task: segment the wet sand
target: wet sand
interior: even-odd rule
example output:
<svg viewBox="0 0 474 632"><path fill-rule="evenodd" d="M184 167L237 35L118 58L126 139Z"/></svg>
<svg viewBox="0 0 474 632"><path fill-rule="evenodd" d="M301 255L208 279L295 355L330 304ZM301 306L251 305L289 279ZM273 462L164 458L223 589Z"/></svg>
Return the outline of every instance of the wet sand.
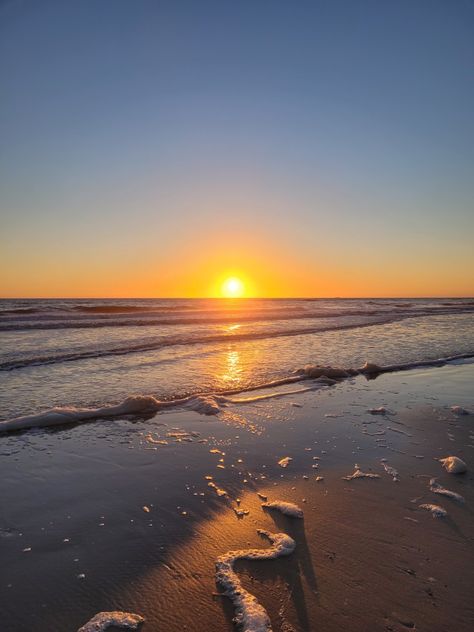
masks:
<svg viewBox="0 0 474 632"><path fill-rule="evenodd" d="M474 415L456 416L449 408L457 404L474 411L473 364L387 374L370 381L360 376L328 388L251 404L231 405L221 415L211 418L189 412L161 414L145 420L113 420L0 437L0 485L2 501L0 520L0 605L3 629L13 632L75 631L98 611L119 609L144 615L146 621L141 630L233 630L230 600L218 595L214 572L215 558L229 550L268 546L256 530L284 531L297 542L292 556L266 561L240 561L235 565L243 584L267 610L275 630L300 632L314 630L383 630L468 631L473 620ZM295 502L305 511L303 521L263 510L257 491L271 499ZM468 473L457 476L447 474L436 459L453 454L467 462ZM466 498L464 505L429 491L430 477ZM448 518L436 519L418 505L431 502L447 509ZM381 478L345 480L357 463L364 472L379 474ZM383 469L382 458L400 474L398 483ZM386 407L388 414L369 414L368 409ZM233 511L237 506L250 512L241 518ZM285 469L277 463L286 456L292 459ZM209 481L228 493L220 497Z"/></svg>

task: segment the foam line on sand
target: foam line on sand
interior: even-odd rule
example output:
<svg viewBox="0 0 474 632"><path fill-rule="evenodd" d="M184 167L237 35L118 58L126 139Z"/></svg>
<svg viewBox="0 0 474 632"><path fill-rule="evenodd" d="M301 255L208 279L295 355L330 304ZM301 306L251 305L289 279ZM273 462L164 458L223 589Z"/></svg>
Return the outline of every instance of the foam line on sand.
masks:
<svg viewBox="0 0 474 632"><path fill-rule="evenodd" d="M271 632L271 622L267 612L254 596L243 587L238 576L233 569L236 560L267 560L289 555L294 551L296 545L291 537L283 533L273 533L263 530L258 530L259 534L270 541L272 547L265 549L251 549L230 551L218 557L216 561L216 581L224 589L224 595L230 598L234 606L235 612L234 622L238 625L243 632Z"/></svg>
<svg viewBox="0 0 474 632"><path fill-rule="evenodd" d="M76 632L102 632L113 626L133 630L137 630L140 624L144 622L144 618L136 614L119 611L114 611L110 612L101 612L97 614Z"/></svg>

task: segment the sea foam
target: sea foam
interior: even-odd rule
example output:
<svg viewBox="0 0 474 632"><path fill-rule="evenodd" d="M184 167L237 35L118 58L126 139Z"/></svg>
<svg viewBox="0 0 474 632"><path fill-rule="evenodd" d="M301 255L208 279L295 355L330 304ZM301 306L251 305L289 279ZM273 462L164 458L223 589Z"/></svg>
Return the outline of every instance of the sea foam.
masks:
<svg viewBox="0 0 474 632"><path fill-rule="evenodd" d="M111 626L120 627L132 630L137 630L140 624L144 622L144 618L136 614L119 611L114 611L110 612L101 612L96 615L76 632L102 632Z"/></svg>
<svg viewBox="0 0 474 632"><path fill-rule="evenodd" d="M352 369L347 369L329 366L313 365L306 365L303 369L299 369L297 372L310 378L321 378L323 377L331 379L337 379L346 378L357 373L357 371Z"/></svg>
<svg viewBox="0 0 474 632"><path fill-rule="evenodd" d="M303 510L295 504L289 502L281 501L274 501L272 502L265 502L261 504L262 508L267 509L279 511L285 515L295 518L303 518Z"/></svg>
<svg viewBox="0 0 474 632"><path fill-rule="evenodd" d="M348 481L361 478L369 478L376 479L380 478L380 475L373 473L366 473L360 470L360 469L356 464L355 469L355 470L352 475L350 475L343 477L342 476L343 480L348 480Z"/></svg>
<svg viewBox="0 0 474 632"><path fill-rule="evenodd" d="M161 405L160 401L151 396L132 396L125 399L122 403L98 408L86 408L66 407L54 408L38 414L20 417L5 421L0 422L0 432L5 432L30 428L35 427L44 427L64 424L75 423L92 419L114 417L133 414L146 413L153 413L158 411Z"/></svg>
<svg viewBox="0 0 474 632"><path fill-rule="evenodd" d="M374 376L384 373L409 370L418 368L429 367L439 367L452 362L472 357L472 353L467 354L461 354L429 360L424 360L402 363L383 365L378 365L367 360L363 366L358 368L346 367L334 367L330 365L326 366L308 364L301 368L297 369L294 373L302 378L314 379L321 378L332 379L337 381L346 378L358 375Z"/></svg>
<svg viewBox="0 0 474 632"><path fill-rule="evenodd" d="M435 478L430 479L430 491L431 491L440 495L443 495L457 501L458 502L463 503L465 502L464 497L457 493L447 489L437 483Z"/></svg>
<svg viewBox="0 0 474 632"><path fill-rule="evenodd" d="M229 551L216 559L216 581L224 590L224 594L231 599L235 609L235 615L234 622L241 628L242 632L271 632L271 622L267 612L254 596L243 587L233 567L236 561L240 559L249 560L267 560L291 554L296 546L294 540L285 533L273 533L263 530L258 530L258 533L268 539L272 546L267 549L253 549Z"/></svg>
<svg viewBox="0 0 474 632"><path fill-rule="evenodd" d="M70 407L57 407L38 414L19 417L0 422L0 433L21 430L36 427L44 427L82 422L90 420L121 417L125 416L154 414L161 410L171 408L185 408L207 415L216 415L220 410L219 397L198 395L169 401L161 401L150 395L135 395L126 398L121 404L92 408Z"/></svg>
<svg viewBox="0 0 474 632"><path fill-rule="evenodd" d="M399 474L397 470L388 464L386 459L382 458L384 459L381 459L381 462L384 468L385 472L391 476L394 482L399 482Z"/></svg>
<svg viewBox="0 0 474 632"><path fill-rule="evenodd" d="M431 512L433 518L438 518L445 517L448 515L447 511L443 508L441 506L429 503L424 503L426 504L420 504L419 507L426 510Z"/></svg>
<svg viewBox="0 0 474 632"><path fill-rule="evenodd" d="M467 466L465 462L458 457L454 456L450 456L439 460L442 465L448 473L457 474L465 473L467 470Z"/></svg>
<svg viewBox="0 0 474 632"><path fill-rule="evenodd" d="M455 406L451 406L451 410L455 415L459 416L463 416L470 415L470 411L458 405L453 405Z"/></svg>

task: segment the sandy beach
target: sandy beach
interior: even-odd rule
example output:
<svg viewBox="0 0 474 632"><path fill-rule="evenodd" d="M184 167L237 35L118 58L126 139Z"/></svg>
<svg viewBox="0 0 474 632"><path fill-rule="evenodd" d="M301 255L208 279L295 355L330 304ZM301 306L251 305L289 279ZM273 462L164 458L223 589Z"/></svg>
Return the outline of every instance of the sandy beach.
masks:
<svg viewBox="0 0 474 632"><path fill-rule="evenodd" d="M474 409L474 364L459 364L387 374L371 380L358 376L329 387L267 400L229 405L212 418L191 412L162 413L147 419L114 419L52 429L39 429L1 437L1 606L3 629L18 632L75 631L99 611L123 610L144 616L143 630L232 630L233 606L215 583L215 560L227 550L269 547L256 531L285 532L297 542L294 553L281 559L237 562L236 570L244 586L266 610L274 630L302 632L320 629L462 631L471 630L473 570L473 484L474 416L454 414L452 406ZM291 501L304 510L303 521L263 509L257 492L271 500ZM468 471L460 476L447 473L436 459L455 454L467 464ZM464 504L430 491L430 479L464 497ZM419 505L430 503L442 506L449 515L437 519ZM345 480L356 469L380 477ZM398 472L397 482L381 461ZM286 468L277 463L289 456Z"/></svg>

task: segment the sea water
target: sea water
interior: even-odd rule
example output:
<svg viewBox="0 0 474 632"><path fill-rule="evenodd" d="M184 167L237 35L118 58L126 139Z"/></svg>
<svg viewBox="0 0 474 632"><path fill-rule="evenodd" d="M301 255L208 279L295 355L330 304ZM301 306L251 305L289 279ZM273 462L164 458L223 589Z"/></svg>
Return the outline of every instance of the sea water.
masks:
<svg viewBox="0 0 474 632"><path fill-rule="evenodd" d="M169 401L197 394L215 394L241 391L291 376L308 363L355 369L367 362L379 365L406 364L474 354L474 301L470 299L182 299L124 299L4 300L0 304L0 419L5 420L24 415L33 415L56 406L95 407L116 404L133 395L150 395L161 401Z"/></svg>

